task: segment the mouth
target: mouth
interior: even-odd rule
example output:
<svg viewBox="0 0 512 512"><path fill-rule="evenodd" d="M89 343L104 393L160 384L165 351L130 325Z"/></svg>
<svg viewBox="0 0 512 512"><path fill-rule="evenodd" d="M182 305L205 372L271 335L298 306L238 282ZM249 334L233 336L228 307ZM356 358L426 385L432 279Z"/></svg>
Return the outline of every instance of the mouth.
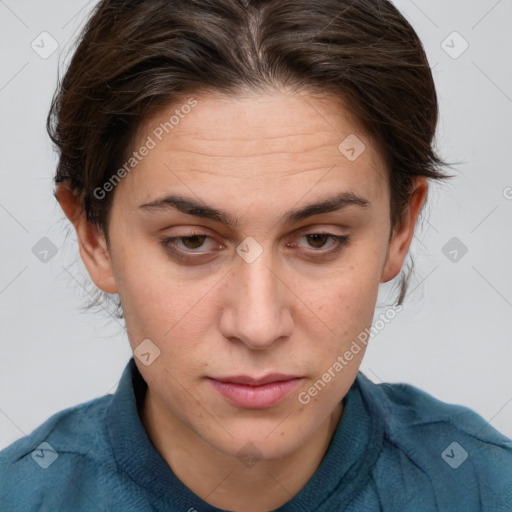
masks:
<svg viewBox="0 0 512 512"><path fill-rule="evenodd" d="M242 408L251 409L259 409L268 408L276 405L285 399L298 384L302 379L301 377L279 374L272 374L259 378L243 375L228 377L208 378L214 389L218 392L231 404Z"/></svg>

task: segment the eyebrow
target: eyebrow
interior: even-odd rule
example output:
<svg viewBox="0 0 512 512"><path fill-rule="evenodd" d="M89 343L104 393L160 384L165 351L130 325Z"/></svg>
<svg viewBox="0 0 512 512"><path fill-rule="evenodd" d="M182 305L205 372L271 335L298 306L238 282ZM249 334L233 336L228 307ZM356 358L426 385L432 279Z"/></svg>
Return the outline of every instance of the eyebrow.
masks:
<svg viewBox="0 0 512 512"><path fill-rule="evenodd" d="M155 211L164 211L168 209L173 209L186 214L215 221L226 225L230 227L236 227L238 223L238 219L229 213L205 204L189 197L171 194L147 203L142 204L138 207L148 212ZM284 216L283 222L286 226L313 216L321 214L340 210L347 207L352 206L367 207L372 203L352 192L343 192L336 195L326 197L317 202L309 204L301 208L287 212Z"/></svg>

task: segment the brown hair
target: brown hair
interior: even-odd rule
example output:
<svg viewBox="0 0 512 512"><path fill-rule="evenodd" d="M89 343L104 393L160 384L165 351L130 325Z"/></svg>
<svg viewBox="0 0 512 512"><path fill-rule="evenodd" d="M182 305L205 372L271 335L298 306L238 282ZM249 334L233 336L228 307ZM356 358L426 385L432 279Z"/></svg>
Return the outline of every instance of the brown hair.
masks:
<svg viewBox="0 0 512 512"><path fill-rule="evenodd" d="M55 183L67 182L82 199L87 219L102 228L108 240L108 217L114 192L99 200L92 192L107 182L123 164L137 130L143 122L159 109L185 95L210 90L236 95L248 91L289 88L324 93L348 106L365 131L380 147L388 164L392 226L399 222L410 196L412 178L418 176L439 180L448 177L441 169L446 163L434 152L433 143L438 115L438 106L433 77L422 45L415 31L390 1L382 0L193 0L102 0L95 7L79 37L77 48L54 96L47 122L48 133L60 152ZM399 305L407 289L407 279L402 279Z"/></svg>

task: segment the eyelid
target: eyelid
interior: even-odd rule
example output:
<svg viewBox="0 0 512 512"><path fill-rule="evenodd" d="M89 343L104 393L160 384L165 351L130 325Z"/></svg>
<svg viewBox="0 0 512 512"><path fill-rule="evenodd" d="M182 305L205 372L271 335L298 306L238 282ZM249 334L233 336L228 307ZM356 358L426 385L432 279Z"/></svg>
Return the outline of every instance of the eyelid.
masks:
<svg viewBox="0 0 512 512"><path fill-rule="evenodd" d="M175 242L183 239L190 238L197 236L212 240L215 239L206 233L194 231L193 233L183 234L176 236L166 236L161 238L160 243L167 252L171 253L176 260L180 260L187 264L205 264L211 262L217 251L197 251L177 248ZM318 229L310 228L294 236L294 240L306 236L325 235L333 242L330 249L318 248L320 249L310 248L298 252L306 259L315 260L320 263L322 259L335 258L340 251L350 244L350 239L348 235L337 235L325 229Z"/></svg>
<svg viewBox="0 0 512 512"><path fill-rule="evenodd" d="M286 240L295 240L296 238L300 238L307 235L319 235L321 234L330 235L334 237L347 237L349 233L345 234L334 233L334 229L321 226L310 225L305 227L297 229L296 231L291 234L286 236ZM220 245L224 245L217 241L215 236L211 235L208 228L202 226L200 227L192 227L190 233L181 233L174 235L162 236L161 241L165 240L169 241L177 239L182 239L197 236L204 236L213 240Z"/></svg>
<svg viewBox="0 0 512 512"><path fill-rule="evenodd" d="M180 241L184 239L196 237L205 237L205 240L208 239L218 245L224 245L217 241L214 237L207 233L201 232L193 232L191 233L175 235L165 236L161 238L161 242L167 242L167 243L176 241ZM190 253L196 252L200 255L200 251L189 250Z"/></svg>

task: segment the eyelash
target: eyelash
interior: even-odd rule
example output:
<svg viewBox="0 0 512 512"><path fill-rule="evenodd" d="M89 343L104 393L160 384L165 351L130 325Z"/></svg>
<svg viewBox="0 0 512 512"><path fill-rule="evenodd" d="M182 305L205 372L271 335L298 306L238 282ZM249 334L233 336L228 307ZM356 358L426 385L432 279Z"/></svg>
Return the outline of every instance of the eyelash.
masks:
<svg viewBox="0 0 512 512"><path fill-rule="evenodd" d="M209 253L198 253L198 256L190 256L190 254L195 254L195 251L188 252L176 248L176 241L197 237L201 237L212 238L204 233L192 233L186 236L164 237L161 239L161 243L165 250L185 261L193 261L198 259L203 256L207 255ZM349 244L349 237L345 235L335 235L331 233L319 231L319 232L307 233L298 238L313 236L324 235L334 241L334 247L328 251L314 250L312 252L313 257L317 256L322 257L331 256L336 254Z"/></svg>

